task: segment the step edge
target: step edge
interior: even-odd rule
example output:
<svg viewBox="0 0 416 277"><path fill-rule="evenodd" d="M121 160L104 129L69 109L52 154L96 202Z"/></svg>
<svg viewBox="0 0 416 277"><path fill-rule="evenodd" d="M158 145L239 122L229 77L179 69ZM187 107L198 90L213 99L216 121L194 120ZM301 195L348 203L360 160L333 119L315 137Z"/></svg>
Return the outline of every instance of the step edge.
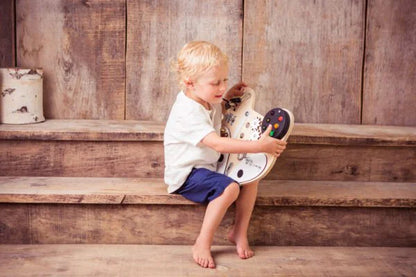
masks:
<svg viewBox="0 0 416 277"><path fill-rule="evenodd" d="M53 119L42 123L27 125L12 125L0 124L0 140L26 140L63 141L163 141L164 131L164 124L159 122L147 121L138 121L130 120L124 121L118 120L61 120ZM297 123L294 128L293 132L288 141L293 144L349 145L389 146L416 147L416 127L402 126L365 125L349 124L325 124ZM51 126L49 132L46 127L49 121Z"/></svg>
<svg viewBox="0 0 416 277"><path fill-rule="evenodd" d="M5 194L0 194L0 204L48 204L61 205L65 204L98 205L188 205L201 205L182 198L173 198L168 196L162 195L155 196L151 194L150 199L142 200L143 196L135 196L130 197L126 194L126 201L120 202L116 200L112 200L113 197L109 196L107 201L99 200L101 201L94 200L94 197L86 197L83 195L35 195L25 194L21 195ZM255 206L270 207L339 207L362 208L416 208L416 199L394 199L390 198L376 199L364 199L360 200L356 199L344 200L336 199L320 200L315 198L299 197L284 197L280 198L272 197L268 198L260 197L256 201ZM144 198L150 198L148 196Z"/></svg>
<svg viewBox="0 0 416 277"><path fill-rule="evenodd" d="M54 177L7 177L0 177L0 203L53 204L99 204L130 205L134 204L143 205L198 205L186 199L179 195L167 193L162 179L151 178L147 179L128 178ZM260 183L256 206L286 206L359 207L383 207L416 208L416 184L412 183L382 182L321 181L267 180ZM90 184L97 184L83 191L77 191L78 187L71 187L67 190L60 193L53 190L60 190L59 186L65 184L69 186L81 183L82 187ZM325 188L329 185L339 185L343 198L332 195ZM391 187L385 187L388 183L398 192L398 196L390 195ZM381 197L375 197L368 192L376 188ZM282 189L290 195L278 195L273 193L273 189L279 193ZM363 187L362 191L364 196L357 195L357 188ZM300 186L291 192L289 188L297 183ZM306 183L306 189L315 185L317 190L305 190ZM326 193L323 197L319 197L323 188ZM353 190L350 195L346 195L342 192L347 191Z"/></svg>

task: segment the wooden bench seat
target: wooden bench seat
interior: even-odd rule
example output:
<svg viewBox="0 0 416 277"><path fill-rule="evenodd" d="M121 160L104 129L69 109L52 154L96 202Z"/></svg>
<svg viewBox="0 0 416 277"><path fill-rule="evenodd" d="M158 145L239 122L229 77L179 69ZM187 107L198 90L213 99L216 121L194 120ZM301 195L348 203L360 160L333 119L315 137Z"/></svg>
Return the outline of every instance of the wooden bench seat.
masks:
<svg viewBox="0 0 416 277"><path fill-rule="evenodd" d="M139 140L152 141L163 141L164 124L158 122L125 120L60 120L52 119L39 124L15 125L0 124L0 140L61 140L84 141L135 141ZM416 147L416 127L387 126L373 125L320 124L312 124L296 123L292 134L289 139L289 143L300 144L348 145L377 146L412 146Z"/></svg>
<svg viewBox="0 0 416 277"><path fill-rule="evenodd" d="M0 203L48 203L71 204L156 204L193 205L193 202L186 200L181 196L167 193L162 179L150 178L89 178L67 177L0 177ZM416 183L366 182L314 181L264 180L260 186L256 205L263 206L319 206L352 207L416 207Z"/></svg>

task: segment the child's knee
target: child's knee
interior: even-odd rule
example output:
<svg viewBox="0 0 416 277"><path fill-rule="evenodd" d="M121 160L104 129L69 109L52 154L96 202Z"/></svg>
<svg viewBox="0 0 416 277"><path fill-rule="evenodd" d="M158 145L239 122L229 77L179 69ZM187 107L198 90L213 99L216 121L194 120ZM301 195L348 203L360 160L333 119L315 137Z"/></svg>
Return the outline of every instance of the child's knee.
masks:
<svg viewBox="0 0 416 277"><path fill-rule="evenodd" d="M238 198L240 191L240 187L238 183L234 182L232 182L226 189L227 192L233 200L236 200Z"/></svg>
<svg viewBox="0 0 416 277"><path fill-rule="evenodd" d="M259 180L258 180L256 181L254 181L246 184L242 187L257 187L259 184Z"/></svg>

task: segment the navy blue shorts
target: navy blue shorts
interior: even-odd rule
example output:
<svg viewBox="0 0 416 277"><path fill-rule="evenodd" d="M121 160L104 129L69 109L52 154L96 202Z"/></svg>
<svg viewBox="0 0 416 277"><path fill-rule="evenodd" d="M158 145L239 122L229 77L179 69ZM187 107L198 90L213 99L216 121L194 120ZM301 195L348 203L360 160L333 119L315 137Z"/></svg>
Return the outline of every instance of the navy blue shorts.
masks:
<svg viewBox="0 0 416 277"><path fill-rule="evenodd" d="M234 180L223 174L219 173L203 168L193 168L186 181L175 193L180 194L186 198L194 202L201 203L207 203L213 200L222 194L225 189L229 185L234 182L240 184Z"/></svg>

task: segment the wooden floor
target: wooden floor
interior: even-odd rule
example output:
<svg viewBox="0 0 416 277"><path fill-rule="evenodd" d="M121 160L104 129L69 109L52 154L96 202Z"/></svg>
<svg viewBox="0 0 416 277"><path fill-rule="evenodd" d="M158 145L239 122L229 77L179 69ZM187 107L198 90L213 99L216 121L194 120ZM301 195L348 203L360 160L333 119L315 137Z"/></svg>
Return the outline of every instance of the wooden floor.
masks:
<svg viewBox="0 0 416 277"><path fill-rule="evenodd" d="M256 254L252 259L242 260L234 253L234 247L228 246L214 246L212 250L217 264L217 269L204 269L194 264L190 252L190 246L158 245L0 245L0 276L416 276L416 248L340 247L254 247Z"/></svg>

